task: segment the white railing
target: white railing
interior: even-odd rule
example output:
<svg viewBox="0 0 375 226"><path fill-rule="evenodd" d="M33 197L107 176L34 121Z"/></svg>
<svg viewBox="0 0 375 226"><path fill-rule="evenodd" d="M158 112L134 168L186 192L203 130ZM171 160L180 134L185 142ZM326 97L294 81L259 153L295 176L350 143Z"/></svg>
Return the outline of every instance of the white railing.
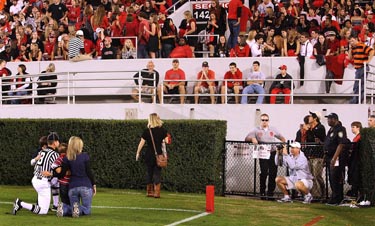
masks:
<svg viewBox="0 0 375 226"><path fill-rule="evenodd" d="M92 71L76 72L32 74L21 76L15 76L1 77L0 82L0 104L13 100L18 100L31 99L31 104L35 104L37 98L54 97L62 100L66 99L66 104L76 104L76 97L81 96L94 96L98 97L119 96L129 96L134 95L133 90L138 88L138 103L142 103L142 97L151 97L153 103L156 103L157 93L155 89L156 85L155 73L153 79L142 78L141 74L142 70L137 71ZM291 88L291 94L272 94L266 93L262 96L290 96L290 103L294 104L295 97L351 97L358 96L358 99L361 100L361 91L357 94L349 93L295 93L293 85ZM6 96L10 93L15 90L5 91L1 90L3 85L21 85L29 82L15 82L17 78L32 78L30 83L32 88L27 90L32 94L21 96ZM193 88L196 82L203 80L185 80L188 84L186 87L187 93L182 95L178 94L164 94L164 86L160 85L161 93L161 103L163 104L164 97L195 97ZM215 94L198 94L199 97L210 96L221 97L225 98L225 104L228 97L258 96L261 94L242 94L242 91L238 94L228 93L227 86L225 86L225 91L222 95L218 84ZM58 82L57 87L37 88L39 82ZM36 91L44 89L57 89L56 94L38 95ZM303 79L280 80L279 79L266 79L265 82L268 85L274 81L290 81L297 84ZM310 82L321 81L336 81L339 79L304 79L306 87ZM58 80L47 80L39 81L40 76L58 75ZM214 82L220 84L227 81L235 81L246 82L246 80L237 80L215 79ZM153 81L154 87L143 86L143 80ZM359 81L359 90L362 90L360 79L341 79L341 81ZM142 88L146 87L154 90L150 93L142 93ZM138 85L135 84L133 75L139 72ZM373 91L369 96L373 99ZM165 83L172 80L164 80ZM124 74L131 74L131 75L124 76ZM268 92L267 87L264 92ZM163 84L162 80L159 84Z"/></svg>

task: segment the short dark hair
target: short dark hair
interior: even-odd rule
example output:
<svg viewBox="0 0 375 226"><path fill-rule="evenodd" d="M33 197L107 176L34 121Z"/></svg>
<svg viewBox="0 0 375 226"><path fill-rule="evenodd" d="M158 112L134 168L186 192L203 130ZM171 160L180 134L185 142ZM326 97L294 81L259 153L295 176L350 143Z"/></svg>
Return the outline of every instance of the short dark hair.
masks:
<svg viewBox="0 0 375 226"><path fill-rule="evenodd" d="M310 115L306 115L303 120L305 124L309 124L309 121Z"/></svg>
<svg viewBox="0 0 375 226"><path fill-rule="evenodd" d="M235 62L232 62L228 65L231 66L237 67Z"/></svg>
<svg viewBox="0 0 375 226"><path fill-rule="evenodd" d="M258 61L254 61L253 64L258 64L256 65L260 66L260 62Z"/></svg>
<svg viewBox="0 0 375 226"><path fill-rule="evenodd" d="M362 129L362 125L361 122L357 121L355 121L351 123L351 127L354 127L352 126L357 127L361 129Z"/></svg>
<svg viewBox="0 0 375 226"><path fill-rule="evenodd" d="M370 115L369 118L375 118L375 115Z"/></svg>

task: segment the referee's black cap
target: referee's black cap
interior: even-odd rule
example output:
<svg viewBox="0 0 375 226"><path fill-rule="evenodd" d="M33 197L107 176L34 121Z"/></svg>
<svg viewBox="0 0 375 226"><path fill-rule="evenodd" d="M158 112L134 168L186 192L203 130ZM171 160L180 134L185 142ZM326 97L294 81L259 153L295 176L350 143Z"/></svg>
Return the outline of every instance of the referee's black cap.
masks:
<svg viewBox="0 0 375 226"><path fill-rule="evenodd" d="M59 137L57 133L56 132L52 132L48 135L47 140L48 141L59 141Z"/></svg>

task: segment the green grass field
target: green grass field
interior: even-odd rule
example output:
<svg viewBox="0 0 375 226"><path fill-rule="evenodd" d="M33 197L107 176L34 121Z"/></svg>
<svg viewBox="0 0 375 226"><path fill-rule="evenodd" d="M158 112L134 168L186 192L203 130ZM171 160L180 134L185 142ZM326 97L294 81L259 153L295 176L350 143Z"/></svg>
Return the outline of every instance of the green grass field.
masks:
<svg viewBox="0 0 375 226"><path fill-rule="evenodd" d="M145 226L152 225L169 225L200 214L205 211L205 194L174 193L162 191L160 199L149 198L145 197L145 192L136 190L105 189L98 188L98 193L93 200L92 216L85 216L75 219L67 217L57 218L52 211L47 215L39 216L23 209L15 216L11 215L12 203L16 197L28 202L33 202L36 198L36 193L31 186L0 186L0 225L30 226L35 225L77 225L84 226L91 225L100 226L129 225ZM287 204L253 199L221 197L215 197L215 212L178 225L241 225L265 225L269 226L278 225L305 225L313 219L322 217L315 225L358 225L362 226L369 225L375 225L375 208L354 209L346 207L332 207L317 203L307 205L297 202Z"/></svg>

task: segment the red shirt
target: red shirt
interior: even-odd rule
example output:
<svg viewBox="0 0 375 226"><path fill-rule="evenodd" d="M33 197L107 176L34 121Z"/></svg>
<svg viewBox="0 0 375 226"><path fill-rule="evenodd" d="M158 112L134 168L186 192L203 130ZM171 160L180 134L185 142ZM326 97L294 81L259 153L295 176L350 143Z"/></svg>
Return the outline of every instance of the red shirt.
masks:
<svg viewBox="0 0 375 226"><path fill-rule="evenodd" d="M233 79L242 79L242 73L238 67L237 70L233 75L231 71L227 71L224 76L225 81L226 80ZM234 82L232 81L227 81L227 87L229 88L233 88L234 86ZM242 86L242 81L239 81L239 85ZM237 80L236 82L238 82Z"/></svg>
<svg viewBox="0 0 375 226"><path fill-rule="evenodd" d="M332 54L333 53L337 54L338 49L339 51L340 45L340 41L337 39L336 38L333 42L328 40L327 41L328 49L330 49L330 53Z"/></svg>
<svg viewBox="0 0 375 226"><path fill-rule="evenodd" d="M176 46L171 52L169 57L172 58L191 58L193 57L193 53L190 47L191 46L185 45L183 46Z"/></svg>
<svg viewBox="0 0 375 226"><path fill-rule="evenodd" d="M171 69L167 71L166 70L165 76L165 80L177 80L175 81L170 81L166 83L171 84L177 84L182 81L186 80L185 72L181 69L178 68L177 70Z"/></svg>
<svg viewBox="0 0 375 226"><path fill-rule="evenodd" d="M237 20L241 15L237 15L237 9L242 7L242 5L243 5L241 0L231 0L228 5L228 19L229 19Z"/></svg>
<svg viewBox="0 0 375 226"><path fill-rule="evenodd" d="M97 56L101 56L103 47L104 47L104 41L100 39L99 38L96 42L96 51L97 55L96 53Z"/></svg>
<svg viewBox="0 0 375 226"><path fill-rule="evenodd" d="M207 73L207 78L209 80L214 80L215 78L215 72L209 69ZM197 79L200 80L206 80L205 76L204 78L203 76L203 72L201 71L200 71L197 76ZM201 86L203 86L207 88L208 88L209 84L205 81L202 81L201 84Z"/></svg>
<svg viewBox="0 0 375 226"><path fill-rule="evenodd" d="M84 49L86 54L88 54L92 52L95 48L95 46L93 42L89 39L84 39Z"/></svg>
<svg viewBox="0 0 375 226"><path fill-rule="evenodd" d="M246 32L247 28L247 23L252 16L252 14L249 8L244 5L243 4L242 9L240 23L240 32Z"/></svg>
<svg viewBox="0 0 375 226"><path fill-rule="evenodd" d="M231 49L230 53L230 57L249 57L250 55L250 49L249 45L246 44L243 48L241 48L239 47L241 46L237 45L233 48Z"/></svg>
<svg viewBox="0 0 375 226"><path fill-rule="evenodd" d="M69 21L73 21L77 22L79 17L80 17L80 7L71 7L69 8L68 9L68 17Z"/></svg>

